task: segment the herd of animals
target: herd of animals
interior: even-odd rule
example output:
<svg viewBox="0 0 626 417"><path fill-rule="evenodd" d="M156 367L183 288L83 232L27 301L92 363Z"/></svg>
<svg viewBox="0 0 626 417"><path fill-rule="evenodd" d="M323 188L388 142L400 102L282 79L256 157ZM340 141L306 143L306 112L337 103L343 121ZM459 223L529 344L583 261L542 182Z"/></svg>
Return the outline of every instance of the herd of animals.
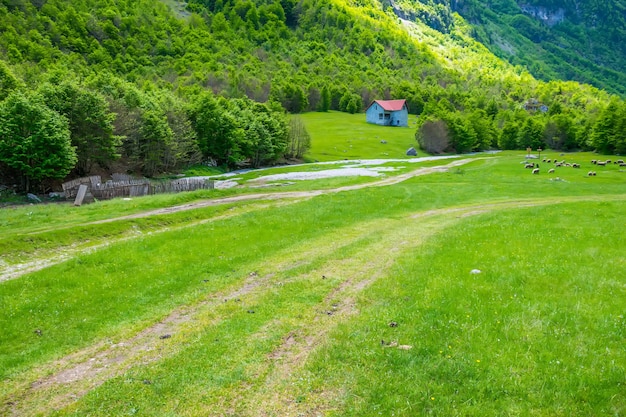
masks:
<svg viewBox="0 0 626 417"><path fill-rule="evenodd" d="M581 168L581 165L577 163L573 163L565 162L564 160L560 161L556 159L543 158L541 162L551 164L553 163L555 168L550 168L548 171L549 174L554 173L556 167L564 167ZM626 164L623 159L621 159L614 161L609 159L605 160L591 160L591 163L598 166L606 166L612 163L621 167L626 167ZM539 174L540 171L538 163L524 161L524 168L531 169L532 174ZM595 176L597 171L590 171L586 174L589 176Z"/></svg>

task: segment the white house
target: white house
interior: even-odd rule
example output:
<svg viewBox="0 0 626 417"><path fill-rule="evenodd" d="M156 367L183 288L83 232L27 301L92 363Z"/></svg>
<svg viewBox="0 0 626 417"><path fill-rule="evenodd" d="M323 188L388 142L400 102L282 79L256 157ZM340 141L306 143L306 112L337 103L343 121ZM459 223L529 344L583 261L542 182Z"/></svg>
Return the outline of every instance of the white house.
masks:
<svg viewBox="0 0 626 417"><path fill-rule="evenodd" d="M404 99L398 100L375 100L370 104L366 110L366 122L375 124L390 126L408 126L408 108Z"/></svg>

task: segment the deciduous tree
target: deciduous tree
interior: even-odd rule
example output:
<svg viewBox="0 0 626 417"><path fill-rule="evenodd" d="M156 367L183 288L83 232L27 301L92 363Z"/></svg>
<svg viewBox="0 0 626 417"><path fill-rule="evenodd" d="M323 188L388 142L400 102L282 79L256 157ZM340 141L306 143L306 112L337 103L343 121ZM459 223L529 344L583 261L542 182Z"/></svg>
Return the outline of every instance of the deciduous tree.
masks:
<svg viewBox="0 0 626 417"><path fill-rule="evenodd" d="M75 151L71 144L69 127L66 119L35 98L25 96L20 93L11 93L4 102L0 103L0 164L4 164L20 178L23 189L29 191L48 179L63 179L74 167L77 160Z"/></svg>
<svg viewBox="0 0 626 417"><path fill-rule="evenodd" d="M121 139L113 134L113 121L116 115L109 111L107 102L99 93L79 86L71 82L64 82L58 85L45 84L40 90L46 105L67 118L71 135L72 144L76 149L78 160L76 167L77 173L81 175L88 174L95 163L105 168L119 156L118 149Z"/></svg>

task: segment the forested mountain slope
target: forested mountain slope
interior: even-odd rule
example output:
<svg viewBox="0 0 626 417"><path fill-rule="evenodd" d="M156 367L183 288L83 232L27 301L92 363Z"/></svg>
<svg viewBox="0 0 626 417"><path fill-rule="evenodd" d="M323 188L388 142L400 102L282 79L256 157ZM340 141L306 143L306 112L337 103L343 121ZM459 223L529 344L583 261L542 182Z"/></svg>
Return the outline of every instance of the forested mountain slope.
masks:
<svg viewBox="0 0 626 417"><path fill-rule="evenodd" d="M539 82L521 66L502 61L477 40L482 38L472 15L466 20L451 10L478 10L478 3L434 3L414 3L387 3L376 0L218 0L167 1L129 0L0 0L0 101L0 134L0 178L20 178L23 186L69 175L83 175L98 167L109 170L116 164L127 171L151 175L174 171L192 163L209 161L226 166L269 164L288 154L291 130L283 113L334 109L357 113L374 99L406 98L411 112L422 115L416 136L427 150L463 152L491 148L553 147L557 149L595 149L605 152L622 152L626 142L620 129L626 114L623 100L588 85L564 81ZM47 165L46 154L38 161L22 157L32 151L23 147L22 129L8 128L27 122L16 116L26 109L42 121L42 141L55 142L58 153L67 152L68 139L76 151L75 157L55 158L56 165ZM425 130L440 126L439 150L423 142Z"/></svg>
<svg viewBox="0 0 626 417"><path fill-rule="evenodd" d="M527 68L534 76L546 80L555 79L572 80L590 84L626 96L626 74L623 69L626 64L626 4L625 0L589 1L565 0L491 0L487 1L469 0L430 0L426 1L404 0L388 1L403 17L414 17L425 22L442 33L449 33L453 30L454 22L451 16L456 11L472 25L472 36L486 46L495 54L514 64Z"/></svg>

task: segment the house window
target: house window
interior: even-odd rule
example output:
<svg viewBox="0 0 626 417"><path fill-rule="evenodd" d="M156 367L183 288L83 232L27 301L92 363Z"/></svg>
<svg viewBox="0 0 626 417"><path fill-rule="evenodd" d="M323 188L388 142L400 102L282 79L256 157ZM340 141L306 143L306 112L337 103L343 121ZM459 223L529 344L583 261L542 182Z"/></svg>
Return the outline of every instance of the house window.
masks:
<svg viewBox="0 0 626 417"><path fill-rule="evenodd" d="M384 118L387 120L391 119L390 118L390 113L389 115L388 113L384 115Z"/></svg>
<svg viewBox="0 0 626 417"><path fill-rule="evenodd" d="M379 116L379 120L382 120L383 119L383 115L384 114L380 113L377 115Z"/></svg>

